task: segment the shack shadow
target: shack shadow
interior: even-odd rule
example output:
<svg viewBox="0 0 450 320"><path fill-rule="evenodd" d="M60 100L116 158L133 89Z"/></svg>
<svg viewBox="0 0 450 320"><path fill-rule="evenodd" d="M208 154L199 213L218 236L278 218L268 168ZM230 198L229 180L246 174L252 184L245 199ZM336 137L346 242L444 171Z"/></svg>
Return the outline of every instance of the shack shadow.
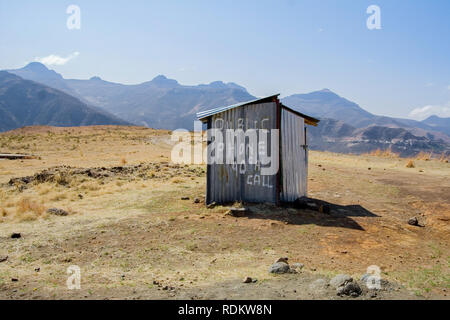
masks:
<svg viewBox="0 0 450 320"><path fill-rule="evenodd" d="M321 200L308 198L306 202L301 204L297 203L283 203L278 206L266 204L247 204L246 206L249 210L243 215L249 219L257 219L279 221L289 225L308 225L312 224L327 227L336 227L364 231L366 230L351 217L364 217L373 218L380 217L360 205L340 205L331 203Z"/></svg>

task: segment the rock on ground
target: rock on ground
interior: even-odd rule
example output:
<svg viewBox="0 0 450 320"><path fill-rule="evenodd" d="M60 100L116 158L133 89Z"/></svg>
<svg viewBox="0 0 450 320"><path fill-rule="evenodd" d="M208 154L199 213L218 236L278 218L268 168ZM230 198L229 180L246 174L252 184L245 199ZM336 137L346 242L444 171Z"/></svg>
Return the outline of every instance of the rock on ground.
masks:
<svg viewBox="0 0 450 320"><path fill-rule="evenodd" d="M275 262L269 269L269 273L282 274L291 272L290 271L290 267L287 263L283 262Z"/></svg>
<svg viewBox="0 0 450 320"><path fill-rule="evenodd" d="M64 210L56 208L51 208L47 210L47 213L52 214L58 216L67 216L68 214L68 212Z"/></svg>
<svg viewBox="0 0 450 320"><path fill-rule="evenodd" d="M355 282L348 282L350 283L346 283L345 285L338 288L337 289L337 295L340 296L345 295L349 296L356 297L360 296L362 294L362 290L359 285Z"/></svg>
<svg viewBox="0 0 450 320"><path fill-rule="evenodd" d="M353 278L351 276L344 274L339 274L330 280L330 285L337 289L338 288L342 286L344 286L348 283L353 282Z"/></svg>

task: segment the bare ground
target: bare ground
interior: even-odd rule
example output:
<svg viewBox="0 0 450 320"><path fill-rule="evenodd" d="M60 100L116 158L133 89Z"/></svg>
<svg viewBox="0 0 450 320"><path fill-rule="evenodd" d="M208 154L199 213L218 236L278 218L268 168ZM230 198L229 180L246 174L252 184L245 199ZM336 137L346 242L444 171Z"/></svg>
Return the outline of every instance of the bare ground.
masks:
<svg viewBox="0 0 450 320"><path fill-rule="evenodd" d="M409 299L428 298L448 299L449 281L450 166L446 162L414 160L416 168L406 168L407 159L310 152L309 197L328 202L333 209L329 215L310 210L264 205L250 205L251 212L239 219L225 214L228 209L225 205L208 210L203 204L205 188L204 168L200 166L181 166L169 164L171 145L168 132L141 128L106 127L66 128L36 127L0 134L0 152L36 153L40 158L29 160L0 161L0 258L7 257L6 261L0 262L0 298L5 299L270 299L340 299L332 288L311 286L316 279L328 279L339 273L348 273L358 280L370 265L378 265L382 271L382 278L390 282L373 298L368 291L360 299ZM299 274L273 275L268 273L269 267L277 258L287 256L291 263L300 262L306 266ZM81 290L67 290L67 267L78 265L82 272ZM71 213L64 218L45 214L47 208L61 208ZM415 215L423 227L410 226L406 222ZM247 276L258 279L255 284L243 284L242 279ZM21 239L10 239L12 232L21 232Z"/></svg>

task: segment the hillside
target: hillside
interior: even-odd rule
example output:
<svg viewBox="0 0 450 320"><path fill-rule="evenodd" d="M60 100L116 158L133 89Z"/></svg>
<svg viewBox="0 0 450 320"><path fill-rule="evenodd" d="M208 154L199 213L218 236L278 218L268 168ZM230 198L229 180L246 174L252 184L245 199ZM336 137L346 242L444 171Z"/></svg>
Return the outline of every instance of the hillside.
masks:
<svg viewBox="0 0 450 320"><path fill-rule="evenodd" d="M220 81L194 86L181 85L175 80L169 79L161 74L150 81L135 85L126 85L105 81L98 77L93 77L88 80L81 80L65 79L59 74L39 63L34 62L21 69L8 71L25 78L36 81L61 90L82 100L91 105L100 107L124 120L140 125L155 128L173 129L182 128L192 129L196 112L221 106L233 104L254 99L255 97L249 94L246 89L234 83L224 83Z"/></svg>
<svg viewBox="0 0 450 320"><path fill-rule="evenodd" d="M88 106L79 100L63 92L32 81L26 80L7 72L0 72L0 131L10 130L24 126L39 125L66 126L97 125L126 125L128 123L113 116L104 111L97 110Z"/></svg>

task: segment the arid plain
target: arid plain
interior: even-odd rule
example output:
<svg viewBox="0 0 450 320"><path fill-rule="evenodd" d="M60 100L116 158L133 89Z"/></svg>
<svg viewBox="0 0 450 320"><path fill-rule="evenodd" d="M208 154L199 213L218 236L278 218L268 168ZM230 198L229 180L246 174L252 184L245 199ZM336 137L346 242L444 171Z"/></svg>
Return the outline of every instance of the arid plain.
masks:
<svg viewBox="0 0 450 320"><path fill-rule="evenodd" d="M448 299L450 283L450 165L447 159L421 157L404 160L392 154L346 155L311 151L309 169L309 197L329 202L333 208L329 214L286 206L250 205L248 215L238 218L227 215L227 205L207 209L204 203L206 177L205 166L172 164L170 158L173 143L170 139L170 132L137 127L98 126L73 128L31 127L0 134L0 153L25 153L35 155L34 159L0 160L0 262L0 299L166 299L170 298L197 299L340 299L332 290L311 286L318 279L327 279L339 273L348 273L358 280L372 264L381 267L381 277L394 285L372 297L363 294L360 299L434 298ZM269 266L279 257L288 257L290 262L304 263L304 267L298 274L274 275L268 273ZM81 290L67 290L67 267L77 265L81 270ZM52 215L46 211L51 208L64 209L68 216ZM419 226L408 225L408 219L418 217ZM254 283L244 284L242 280L247 276L258 280ZM12 240L11 233L20 233L20 238Z"/></svg>

